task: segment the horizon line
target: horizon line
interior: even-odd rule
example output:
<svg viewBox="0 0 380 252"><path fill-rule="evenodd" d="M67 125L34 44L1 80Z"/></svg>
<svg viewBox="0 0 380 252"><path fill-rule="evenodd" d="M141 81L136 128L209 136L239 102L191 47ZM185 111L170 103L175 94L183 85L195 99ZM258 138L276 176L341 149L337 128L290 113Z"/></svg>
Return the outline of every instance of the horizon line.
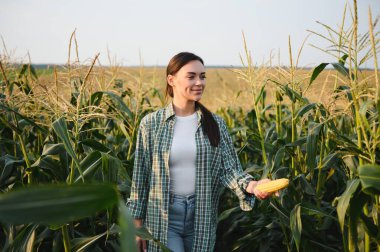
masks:
<svg viewBox="0 0 380 252"><path fill-rule="evenodd" d="M67 63L63 64L51 63L33 63L29 64L31 65L37 69L47 68L56 66L61 67L67 66ZM125 66L121 65L117 65L115 66L130 68L137 68L141 67L148 68L166 68L166 66L164 65L131 65ZM245 66L229 65L205 65L206 68L245 68ZM262 67L269 68L275 68L280 67L284 68L288 68L291 66L285 65L282 65L278 66L254 66L254 68L258 68ZM313 67L297 67L297 69L313 69L319 65L317 65ZM375 70L375 68L365 67L367 68L360 68L360 70ZM111 65L106 65L96 66L95 64L95 67L114 67ZM25 63L17 63L13 65L25 65ZM326 69L335 69L331 66L327 66ZM90 65L88 64L82 64L82 66L85 65Z"/></svg>

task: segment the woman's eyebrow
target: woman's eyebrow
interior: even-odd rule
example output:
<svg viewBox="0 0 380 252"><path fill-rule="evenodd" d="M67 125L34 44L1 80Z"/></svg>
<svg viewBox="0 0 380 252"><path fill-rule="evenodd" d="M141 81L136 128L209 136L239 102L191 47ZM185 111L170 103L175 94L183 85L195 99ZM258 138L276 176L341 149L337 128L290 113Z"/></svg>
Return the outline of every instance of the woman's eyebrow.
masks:
<svg viewBox="0 0 380 252"><path fill-rule="evenodd" d="M187 72L187 74L197 75L196 74L198 73L194 72ZM204 72L199 73L202 75L203 74L207 74Z"/></svg>

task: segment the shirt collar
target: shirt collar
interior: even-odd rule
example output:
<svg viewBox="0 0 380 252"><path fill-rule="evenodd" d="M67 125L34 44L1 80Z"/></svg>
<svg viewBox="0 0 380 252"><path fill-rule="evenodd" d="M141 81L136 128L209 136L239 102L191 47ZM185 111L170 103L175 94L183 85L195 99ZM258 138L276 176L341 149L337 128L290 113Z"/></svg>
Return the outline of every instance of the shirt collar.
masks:
<svg viewBox="0 0 380 252"><path fill-rule="evenodd" d="M171 118L175 116L174 108L173 107L173 103L171 102L166 106L165 111L165 121L166 121ZM198 125L200 125L202 116L202 114L201 110L199 106L198 107L196 102L196 106L195 111L197 113L198 121Z"/></svg>
<svg viewBox="0 0 380 252"><path fill-rule="evenodd" d="M166 106L165 111L165 121L166 121L170 118L174 116L175 114L173 106L173 103L171 102Z"/></svg>

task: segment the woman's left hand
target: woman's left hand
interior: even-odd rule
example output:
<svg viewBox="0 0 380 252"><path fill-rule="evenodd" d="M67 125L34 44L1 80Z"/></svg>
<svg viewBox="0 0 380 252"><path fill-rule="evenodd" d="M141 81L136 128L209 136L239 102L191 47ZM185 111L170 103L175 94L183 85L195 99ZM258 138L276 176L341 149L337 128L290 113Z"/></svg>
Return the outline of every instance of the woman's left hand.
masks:
<svg viewBox="0 0 380 252"><path fill-rule="evenodd" d="M269 179L264 179L257 181L253 181L249 182L249 183L246 190L248 193L253 194L259 199L262 200L269 198L273 193L269 193L261 191L257 189L256 188L257 185L269 182L270 181L272 181Z"/></svg>

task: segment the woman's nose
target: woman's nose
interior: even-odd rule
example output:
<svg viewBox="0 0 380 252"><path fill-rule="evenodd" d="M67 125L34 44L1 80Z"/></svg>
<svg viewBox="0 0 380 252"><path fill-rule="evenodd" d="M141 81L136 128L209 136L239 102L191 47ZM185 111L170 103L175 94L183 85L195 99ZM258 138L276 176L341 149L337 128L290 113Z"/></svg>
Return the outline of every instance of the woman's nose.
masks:
<svg viewBox="0 0 380 252"><path fill-rule="evenodd" d="M198 78L197 77L196 85L203 85L204 83L204 79Z"/></svg>

